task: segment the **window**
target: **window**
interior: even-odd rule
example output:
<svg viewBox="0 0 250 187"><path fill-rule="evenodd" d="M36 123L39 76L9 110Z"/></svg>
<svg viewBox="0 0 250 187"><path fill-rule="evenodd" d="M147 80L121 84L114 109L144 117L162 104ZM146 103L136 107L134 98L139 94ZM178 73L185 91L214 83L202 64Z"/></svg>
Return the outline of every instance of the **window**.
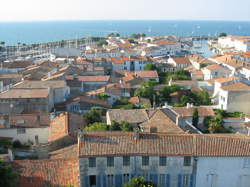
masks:
<svg viewBox="0 0 250 187"><path fill-rule="evenodd" d="M130 157L128 156L124 156L123 159L123 166L129 166L130 164Z"/></svg>
<svg viewBox="0 0 250 187"><path fill-rule="evenodd" d="M17 128L17 134L25 134L26 133L26 129L24 128Z"/></svg>
<svg viewBox="0 0 250 187"><path fill-rule="evenodd" d="M23 120L17 120L17 124L24 124L26 122Z"/></svg>
<svg viewBox="0 0 250 187"><path fill-rule="evenodd" d="M96 158L90 158L88 159L89 161L89 167L96 167Z"/></svg>
<svg viewBox="0 0 250 187"><path fill-rule="evenodd" d="M159 156L159 165L162 166L166 166L167 164L167 158L165 156L161 156L160 158Z"/></svg>
<svg viewBox="0 0 250 187"><path fill-rule="evenodd" d="M124 184L128 183L130 179L129 178L129 174L123 174L123 184Z"/></svg>
<svg viewBox="0 0 250 187"><path fill-rule="evenodd" d="M244 168L250 168L250 158L244 158Z"/></svg>
<svg viewBox="0 0 250 187"><path fill-rule="evenodd" d="M150 127L150 133L157 133L157 127Z"/></svg>
<svg viewBox="0 0 250 187"><path fill-rule="evenodd" d="M185 156L184 159L184 166L191 166L191 157L189 156Z"/></svg>
<svg viewBox="0 0 250 187"><path fill-rule="evenodd" d="M149 157L147 156L142 156L142 166L148 166L149 164Z"/></svg>
<svg viewBox="0 0 250 187"><path fill-rule="evenodd" d="M93 175L89 176L89 182L90 186L96 186L96 175Z"/></svg>
<svg viewBox="0 0 250 187"><path fill-rule="evenodd" d="M107 184L108 182L107 186L113 186L114 184L114 175L107 175Z"/></svg>
<svg viewBox="0 0 250 187"><path fill-rule="evenodd" d="M114 167L114 157L107 157L107 167Z"/></svg>

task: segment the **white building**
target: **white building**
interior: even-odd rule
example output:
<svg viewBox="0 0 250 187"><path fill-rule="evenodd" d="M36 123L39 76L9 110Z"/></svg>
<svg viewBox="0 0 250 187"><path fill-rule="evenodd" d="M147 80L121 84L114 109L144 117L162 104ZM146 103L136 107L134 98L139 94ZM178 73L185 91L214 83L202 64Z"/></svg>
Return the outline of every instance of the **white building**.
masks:
<svg viewBox="0 0 250 187"><path fill-rule="evenodd" d="M208 80L220 77L227 77L232 73L230 69L227 68L217 64L213 64L215 65L210 65L203 68L202 67L202 71L204 76L204 80Z"/></svg>
<svg viewBox="0 0 250 187"><path fill-rule="evenodd" d="M218 96L219 98L219 108L225 110L226 110L229 112L233 112L237 111L242 112L246 114L250 114L250 86L242 82L238 82L236 83L235 83L223 86L220 87Z"/></svg>
<svg viewBox="0 0 250 187"><path fill-rule="evenodd" d="M44 143L48 143L48 139L49 127L41 127L39 128L6 128L0 129L0 137L8 137L13 138L13 141L18 140L23 144L23 143L27 143L31 142L34 144Z"/></svg>

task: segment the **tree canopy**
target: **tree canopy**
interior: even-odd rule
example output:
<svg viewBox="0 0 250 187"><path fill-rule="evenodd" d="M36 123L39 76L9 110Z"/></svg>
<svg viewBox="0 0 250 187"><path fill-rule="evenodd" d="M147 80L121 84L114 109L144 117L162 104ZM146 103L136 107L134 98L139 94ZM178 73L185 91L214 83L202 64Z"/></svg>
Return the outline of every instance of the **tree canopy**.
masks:
<svg viewBox="0 0 250 187"><path fill-rule="evenodd" d="M6 165L1 159L0 161L0 186L5 187L15 187L16 185L17 174L15 173L10 165Z"/></svg>
<svg viewBox="0 0 250 187"><path fill-rule="evenodd" d="M108 45L108 42L105 40L100 40L97 44L98 47L102 47L104 45Z"/></svg>
<svg viewBox="0 0 250 187"><path fill-rule="evenodd" d="M107 123L94 122L96 123L91 124L83 129L87 130L85 131L107 131L108 129L107 125L105 124Z"/></svg>
<svg viewBox="0 0 250 187"><path fill-rule="evenodd" d="M144 65L144 70L157 70L157 68L155 64L150 63L148 64L145 66Z"/></svg>
<svg viewBox="0 0 250 187"><path fill-rule="evenodd" d="M154 81L146 81L148 82L144 82L142 83L140 88L136 89L135 94L133 95L146 98L150 99L151 103L153 102L153 99L156 94L154 90L154 85L155 85L158 83Z"/></svg>
<svg viewBox="0 0 250 187"><path fill-rule="evenodd" d="M219 34L219 37L226 37L227 35L227 33L223 32Z"/></svg>
<svg viewBox="0 0 250 187"><path fill-rule="evenodd" d="M144 181L146 180L142 177L135 177L131 179L131 181L126 184L124 184L124 187L155 187L155 186L152 182L148 181Z"/></svg>
<svg viewBox="0 0 250 187"><path fill-rule="evenodd" d="M92 107L90 111L85 114L83 114L83 116L85 119L87 123L87 124L91 124L96 122L100 122L102 121L101 117L103 116L101 115L105 115L106 111L105 109Z"/></svg>

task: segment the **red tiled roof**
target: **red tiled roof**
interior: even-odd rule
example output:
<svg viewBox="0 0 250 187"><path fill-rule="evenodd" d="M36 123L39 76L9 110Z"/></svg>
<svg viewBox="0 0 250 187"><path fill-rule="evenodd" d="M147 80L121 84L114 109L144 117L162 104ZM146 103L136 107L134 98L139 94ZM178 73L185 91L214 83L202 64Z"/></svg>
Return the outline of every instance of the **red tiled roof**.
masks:
<svg viewBox="0 0 250 187"><path fill-rule="evenodd" d="M108 107L112 107L111 106L107 101L105 101L98 99L85 96L78 96L80 97L73 98L68 101L68 103L71 102L69 103L77 101L82 102L94 104L100 105Z"/></svg>
<svg viewBox="0 0 250 187"><path fill-rule="evenodd" d="M191 66L191 63L188 57L183 57L185 58L182 57L178 57L180 58L173 58L173 59L176 63L177 64L190 64Z"/></svg>
<svg viewBox="0 0 250 187"><path fill-rule="evenodd" d="M108 82L110 78L110 76L78 76L78 80L84 82ZM74 79L73 76L66 76L67 81L68 80L72 80Z"/></svg>
<svg viewBox="0 0 250 187"><path fill-rule="evenodd" d="M215 65L210 65L205 67L205 69L212 70L214 70L222 68L223 67L217 64L213 64Z"/></svg>
<svg viewBox="0 0 250 187"><path fill-rule="evenodd" d="M193 112L195 108L199 109L198 110L199 116L213 116L215 115L213 109L211 107L188 107L190 108L186 107L172 107L172 111L173 110L182 117L189 117L193 116Z"/></svg>
<svg viewBox="0 0 250 187"><path fill-rule="evenodd" d="M54 187L61 186L72 185L75 187L79 187L80 185L79 174L80 176L78 161L77 159L67 160L59 159L61 160L25 160L15 161L12 163L14 171L16 171L19 175L17 182L18 182L18 186L23 187L27 187L31 186L40 187L49 186Z"/></svg>
<svg viewBox="0 0 250 187"><path fill-rule="evenodd" d="M80 157L103 156L117 156L130 155L165 156L233 156L250 156L250 137L228 134L222 135L218 134L210 135L186 134L154 134L140 133L139 138L135 138L134 133L110 132L89 132L84 134L84 137L80 145Z"/></svg>
<svg viewBox="0 0 250 187"><path fill-rule="evenodd" d="M157 71L151 70L142 70L142 71L126 72L125 71L125 76L127 77L136 76L144 78L158 78L158 74Z"/></svg>
<svg viewBox="0 0 250 187"><path fill-rule="evenodd" d="M229 91L250 91L250 86L248 86L248 85L241 82L237 82L239 83L230 84L230 85L221 86L221 89Z"/></svg>

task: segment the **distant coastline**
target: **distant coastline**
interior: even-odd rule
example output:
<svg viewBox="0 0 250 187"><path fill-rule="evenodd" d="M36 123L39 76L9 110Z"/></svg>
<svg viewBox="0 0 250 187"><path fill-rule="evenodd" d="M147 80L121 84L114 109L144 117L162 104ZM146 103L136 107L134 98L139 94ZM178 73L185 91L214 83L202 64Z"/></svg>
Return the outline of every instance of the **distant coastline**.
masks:
<svg viewBox="0 0 250 187"><path fill-rule="evenodd" d="M235 35L250 35L250 21L212 21L208 20L204 21L194 20L87 20L77 21L79 20L63 21L46 21L24 22L0 22L0 41L4 41L8 45L17 45L17 43L27 44L43 43L54 42L64 40L70 40L78 38L91 37L104 37L113 32L119 33L122 37L126 37L134 33L144 33L148 36L165 35L190 36L209 35L215 35L222 32Z"/></svg>

